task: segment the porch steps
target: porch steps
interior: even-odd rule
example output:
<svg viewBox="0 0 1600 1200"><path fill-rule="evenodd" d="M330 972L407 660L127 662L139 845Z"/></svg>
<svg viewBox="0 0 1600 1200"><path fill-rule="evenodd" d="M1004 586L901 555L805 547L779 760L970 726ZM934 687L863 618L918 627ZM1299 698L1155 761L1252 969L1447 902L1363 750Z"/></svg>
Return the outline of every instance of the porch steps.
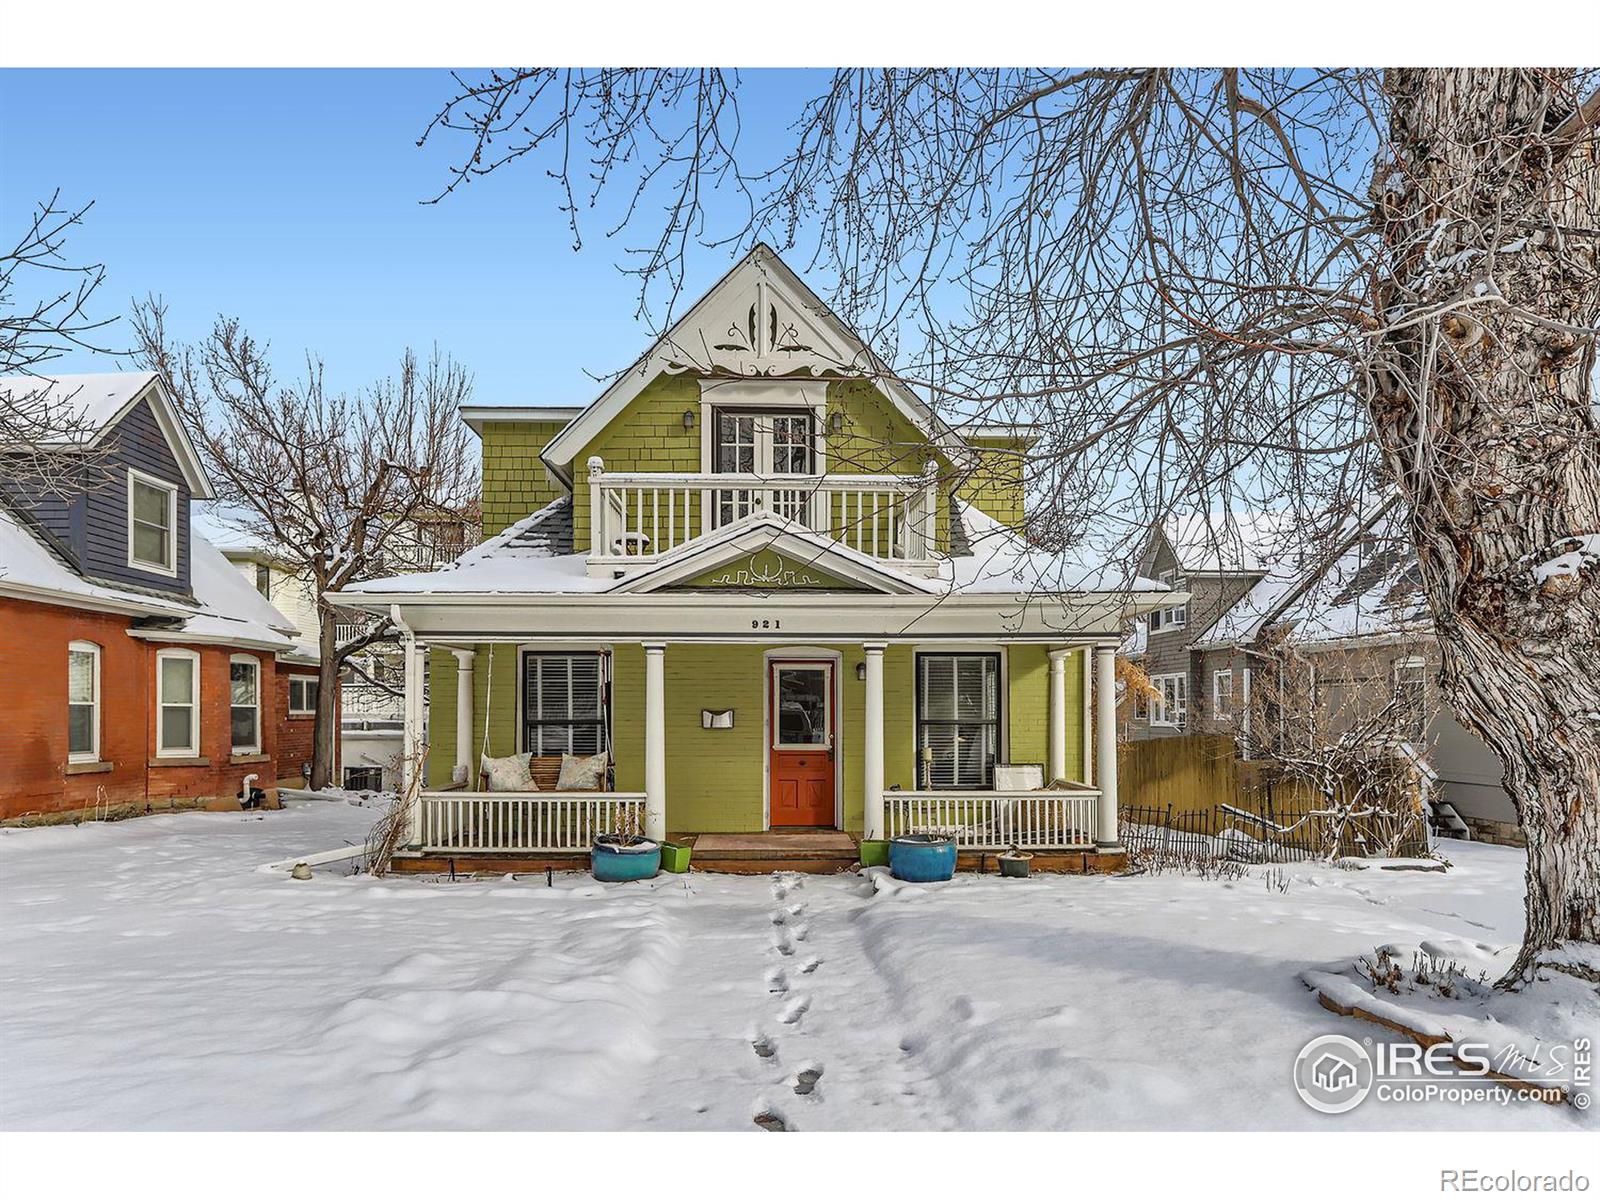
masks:
<svg viewBox="0 0 1600 1200"><path fill-rule="evenodd" d="M859 853L856 840L846 833L829 830L775 831L750 834L686 834L673 839L693 844L691 867L696 870L732 874L764 874L776 871L822 874L838 873L857 863Z"/></svg>

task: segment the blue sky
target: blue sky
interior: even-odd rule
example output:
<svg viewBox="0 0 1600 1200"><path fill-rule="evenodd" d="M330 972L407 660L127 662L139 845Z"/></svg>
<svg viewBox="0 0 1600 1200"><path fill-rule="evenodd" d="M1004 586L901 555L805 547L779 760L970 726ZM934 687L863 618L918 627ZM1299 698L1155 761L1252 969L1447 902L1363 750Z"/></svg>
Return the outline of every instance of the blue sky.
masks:
<svg viewBox="0 0 1600 1200"><path fill-rule="evenodd" d="M616 270L627 235L606 239L604 213L588 219L583 250L575 253L544 163L527 160L475 183L437 206L418 203L441 187L454 143L417 149L415 139L455 86L446 71L0 70L0 236L13 237L34 203L59 188L65 203L95 202L85 224L71 235L72 257L105 263L108 279L96 302L102 316L125 312L131 298L159 292L170 306L169 325L179 337L198 337L220 311L239 316L256 336L269 341L281 372L294 372L308 348L324 356L332 385L352 388L393 369L404 346L440 346L475 372L477 401L485 403L582 403L602 388L586 375L624 368L650 340L634 318L637 283ZM816 76L793 70L743 73L741 152L776 153ZM706 250L692 261L689 292L697 293L728 268L729 252ZM76 355L58 361L55 370L115 369L115 360ZM126 345L126 325L113 326L107 339Z"/></svg>

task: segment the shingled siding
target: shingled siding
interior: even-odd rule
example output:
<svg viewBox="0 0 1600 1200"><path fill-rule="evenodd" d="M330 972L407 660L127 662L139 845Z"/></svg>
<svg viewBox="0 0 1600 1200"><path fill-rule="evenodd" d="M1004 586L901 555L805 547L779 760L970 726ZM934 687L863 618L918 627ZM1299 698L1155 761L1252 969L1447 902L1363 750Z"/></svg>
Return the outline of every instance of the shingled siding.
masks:
<svg viewBox="0 0 1600 1200"><path fill-rule="evenodd" d="M490 537L562 495L566 490L548 473L539 453L564 425L563 419L529 421L491 421L484 424L482 434L483 536Z"/></svg>
<svg viewBox="0 0 1600 1200"><path fill-rule="evenodd" d="M1024 489L1024 467L1027 444L1025 440L1014 438L974 438L967 438L968 443L977 453L977 462L959 483L956 494L1008 528L1020 533L1023 529L1025 512Z"/></svg>
<svg viewBox="0 0 1600 1200"><path fill-rule="evenodd" d="M574 548L586 554L591 546L591 532L587 459L599 455L609 471L700 472L701 466L699 415L700 397L699 381L694 376L662 374L645 387L643 391L573 458L572 469L574 480ZM696 428L686 431L682 420L685 410L696 414Z"/></svg>

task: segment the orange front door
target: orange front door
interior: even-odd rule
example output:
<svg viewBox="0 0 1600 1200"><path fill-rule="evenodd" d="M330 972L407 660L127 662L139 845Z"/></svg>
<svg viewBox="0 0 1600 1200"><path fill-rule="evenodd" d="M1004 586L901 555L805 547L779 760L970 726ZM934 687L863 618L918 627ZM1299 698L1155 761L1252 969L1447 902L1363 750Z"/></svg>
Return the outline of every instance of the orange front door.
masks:
<svg viewBox="0 0 1600 1200"><path fill-rule="evenodd" d="M770 717L770 825L775 826L835 826L834 670L831 662L774 661L770 667L769 693Z"/></svg>

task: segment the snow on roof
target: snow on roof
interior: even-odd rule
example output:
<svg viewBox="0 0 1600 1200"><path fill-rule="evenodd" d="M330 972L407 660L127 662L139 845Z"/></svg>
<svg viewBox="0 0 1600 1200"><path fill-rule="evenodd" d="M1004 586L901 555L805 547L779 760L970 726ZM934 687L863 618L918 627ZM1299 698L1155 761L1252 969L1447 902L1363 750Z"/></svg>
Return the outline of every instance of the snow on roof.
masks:
<svg viewBox="0 0 1600 1200"><path fill-rule="evenodd" d="M149 408L161 429L195 499L212 500L215 492L183 421L156 371L61 375L13 375L0 378L0 399L28 413L60 442L94 447L149 388Z"/></svg>
<svg viewBox="0 0 1600 1200"><path fill-rule="evenodd" d="M48 601L53 598L112 611L164 616L188 615L193 610L181 601L161 599L149 594L92 583L58 561L12 513L0 506L0 592Z"/></svg>
<svg viewBox="0 0 1600 1200"><path fill-rule="evenodd" d="M1289 541L1302 523L1302 516L1289 509L1251 512L1221 511L1172 515L1161 522L1161 531L1184 570L1252 573L1266 570L1270 564L1282 558Z"/></svg>
<svg viewBox="0 0 1600 1200"><path fill-rule="evenodd" d="M17 375L0 377L0 398L15 403L31 398L58 414L85 433L92 434L114 419L158 377L154 371L59 375Z"/></svg>
<svg viewBox="0 0 1600 1200"><path fill-rule="evenodd" d="M1416 579L1416 559L1404 531L1398 506L1390 504L1366 520L1349 519L1335 545L1334 558L1307 565L1293 558L1274 564L1246 595L1192 642L1195 649L1253 642L1269 624L1289 624L1297 641L1311 643L1413 631L1425 627L1427 612Z"/></svg>
<svg viewBox="0 0 1600 1200"><path fill-rule="evenodd" d="M601 593L619 586L618 579L589 577L586 554L572 552L572 498L565 496L517 522L439 570L369 580L343 587L344 594L528 594ZM1000 594L1082 591L1167 591L1168 585L1119 573L1112 567L1090 567L1071 555L1053 555L1030 546L1008 528L970 504L956 499L952 511L964 530L972 553L942 560L932 583L957 593ZM894 564L873 560L877 569L894 572Z"/></svg>
<svg viewBox="0 0 1600 1200"><path fill-rule="evenodd" d="M300 633L297 627L259 592L241 572L228 561L220 551L202 536L191 536L191 585L195 598L206 611L204 619L218 623L210 626L220 632L237 629L260 641L282 642L285 651L295 648L294 636Z"/></svg>
<svg viewBox="0 0 1600 1200"><path fill-rule="evenodd" d="M1001 522L970 503L957 499L952 501L954 512L964 531L970 553L941 561L938 577L955 591L966 593L998 593L1094 591L1168 591L1168 585L1120 571L1114 564L1093 565L1072 554L1054 554L1034 547Z"/></svg>
<svg viewBox="0 0 1600 1200"><path fill-rule="evenodd" d="M90 582L56 559L13 514L0 508L0 592L46 602L55 601L93 609L180 620L180 626L134 630L135 635L156 640L217 642L250 646L284 652L293 652L295 627L201 536L191 536L191 585L194 602Z"/></svg>
<svg viewBox="0 0 1600 1200"><path fill-rule="evenodd" d="M594 579L587 574L587 555L572 553L572 498L565 495L462 554L454 562L438 570L373 579L345 586L342 591L349 594L472 593L496 594L602 592L616 582L611 579Z"/></svg>

